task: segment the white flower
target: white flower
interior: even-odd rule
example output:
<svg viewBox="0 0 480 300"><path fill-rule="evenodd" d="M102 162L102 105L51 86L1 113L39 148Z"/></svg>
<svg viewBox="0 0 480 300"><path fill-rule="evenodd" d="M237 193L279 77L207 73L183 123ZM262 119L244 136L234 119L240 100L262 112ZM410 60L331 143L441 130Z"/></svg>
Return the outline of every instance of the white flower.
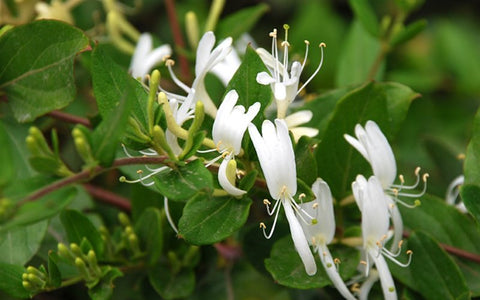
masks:
<svg viewBox="0 0 480 300"><path fill-rule="evenodd" d="M235 50L232 50L224 59L224 60L216 64L210 71L217 76L223 84L226 87L230 81L241 64L241 61L239 56Z"/></svg>
<svg viewBox="0 0 480 300"><path fill-rule="evenodd" d="M298 253L304 265L307 274L312 275L316 273L316 265L306 238L299 221L296 217L294 211L303 211L293 198L297 191L295 158L291 141L289 135L287 126L284 120L276 119L274 125L270 120L265 120L262 125L262 137L254 125L250 124L248 128L250 136L255 148L271 197L277 201L270 211L268 199L263 202L267 205L267 212L271 215L275 214L273 227L268 235L265 232L265 224L261 224L264 234L267 239L272 236L281 206L283 206L289 225L293 242ZM304 212L307 217L313 218Z"/></svg>
<svg viewBox="0 0 480 300"><path fill-rule="evenodd" d="M468 212L464 204L461 200L458 204L456 204L456 200L459 195L460 189L460 188L464 183L465 179L464 175L460 175L452 180L447 189L446 196L446 200L447 204L454 206L460 211L464 213Z"/></svg>
<svg viewBox="0 0 480 300"><path fill-rule="evenodd" d="M143 81L146 75L150 72L153 67L162 61L171 54L172 51L170 45L163 45L157 48L153 49L153 43L151 35L147 33L143 33L139 38L133 55L129 69L131 73L133 78L139 78Z"/></svg>
<svg viewBox="0 0 480 300"><path fill-rule="evenodd" d="M172 59L167 61L167 66L174 82L187 93L187 96L181 96L166 92L169 98L174 98L185 101L186 105L179 108L181 116L185 114L187 110L194 108L197 101L202 101L205 108L205 112L214 118L216 114L217 109L207 92L205 87L204 80L206 75L213 67L219 63L229 54L232 49L231 45L232 41L230 37L222 41L217 47L213 48L215 44L215 35L210 31L205 33L199 42L196 55L195 76L196 76L192 84L191 88L187 86L178 79L173 72L172 67L173 63Z"/></svg>
<svg viewBox="0 0 480 300"><path fill-rule="evenodd" d="M333 239L335 232L335 222L332 196L329 188L326 182L318 178L312 186L312 190L316 198L311 202L300 204L301 208L310 215L315 216L315 221L310 224L304 222L300 222L306 235L308 241L314 248L314 252L318 253L322 263L331 281L344 298L351 300L355 299L343 281L335 267L335 262L327 246ZM303 217L297 213L298 218Z"/></svg>
<svg viewBox="0 0 480 300"><path fill-rule="evenodd" d="M368 273L371 266L370 258L376 267L381 283L385 299L397 299L396 291L392 276L385 260L384 256L388 258L398 265L406 267L410 263L412 251L406 251L409 256L409 260L405 265L394 258L400 254L400 248L397 253L393 253L382 247L388 238L389 224L389 211L382 186L379 180L375 176L371 176L367 181L362 175L358 175L356 179L352 184L353 193L358 206L362 214L362 225L363 247L366 253L366 275L368 278Z"/></svg>
<svg viewBox="0 0 480 300"><path fill-rule="evenodd" d="M286 116L285 120L290 131L292 132L295 142L298 142L301 136L313 137L317 135L319 131L318 129L309 127L299 126L308 122L312 119L313 115L312 111L306 110L301 110Z"/></svg>
<svg viewBox="0 0 480 300"><path fill-rule="evenodd" d="M404 202L397 197L402 196L414 198L422 196L426 192L428 174L426 172L422 177L424 184L423 191L419 193L405 193L400 191L415 189L418 185L420 181L420 168L415 169L416 183L410 186L405 186L403 176L399 176L401 183L400 185L393 184L397 173L397 169L394 154L386 138L378 126L374 121L367 121L364 129L359 123L355 127L355 134L357 139L345 133L344 137L354 148L358 150L361 154L371 165L373 173L380 183L387 197L384 198L389 208L395 232L391 250L396 252L398 243L401 241L403 232L403 224L401 216L396 203L400 203L408 207L414 207L418 204L417 200L413 206Z"/></svg>
<svg viewBox="0 0 480 300"><path fill-rule="evenodd" d="M236 105L239 96L235 90L231 90L225 97L218 110L213 126L212 136L218 150L224 158L220 166L218 176L219 182L223 189L233 196L241 196L247 192L235 187L234 182L234 178L236 170L236 163L232 159L240 153L243 136L248 126L258 113L260 109L260 103L257 102L250 106L247 112L245 112L245 107L241 105ZM228 165L230 165L234 176L227 176Z"/></svg>
<svg viewBox="0 0 480 300"><path fill-rule="evenodd" d="M323 60L323 48L326 44L322 43L320 45L322 57L318 67L310 78L299 88L300 75L305 65L308 55L308 50L309 42L305 40L306 46L306 53L303 63L296 61L293 62L289 73L288 49L289 45L288 40L288 25L284 25L285 33L285 41L283 41L281 45L283 48L283 62L280 60L277 43L277 30L275 29L269 34L272 38L272 54L262 48L257 49L257 52L269 70L271 74L264 72L258 73L256 78L257 82L263 85L271 85L274 96L277 106L277 117L283 119L285 116L289 105L303 88L314 78L322 66Z"/></svg>

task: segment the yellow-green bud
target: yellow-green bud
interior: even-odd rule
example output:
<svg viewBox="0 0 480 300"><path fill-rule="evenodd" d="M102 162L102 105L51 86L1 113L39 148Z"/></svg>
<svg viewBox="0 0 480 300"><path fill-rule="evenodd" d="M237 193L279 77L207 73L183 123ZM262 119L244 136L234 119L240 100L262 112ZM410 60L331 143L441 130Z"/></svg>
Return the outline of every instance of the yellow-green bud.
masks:
<svg viewBox="0 0 480 300"><path fill-rule="evenodd" d="M62 257L73 262L75 259L75 258L71 252L68 248L67 246L62 243L59 243L57 247L58 249L58 254Z"/></svg>
<svg viewBox="0 0 480 300"><path fill-rule="evenodd" d="M118 219L121 224L125 227L130 226L130 220L127 214L123 212L120 212L118 215ZM123 175L121 178L125 178Z"/></svg>
<svg viewBox="0 0 480 300"><path fill-rule="evenodd" d="M87 255L87 258L90 266L94 266L97 265L97 260L95 252L92 250L90 250Z"/></svg>
<svg viewBox="0 0 480 300"><path fill-rule="evenodd" d="M186 33L187 37L189 43L191 48L194 50L197 48L199 40L199 27L198 20L196 14L192 11L188 11L185 16Z"/></svg>
<svg viewBox="0 0 480 300"><path fill-rule="evenodd" d="M237 164L235 160L234 159L230 159L232 160L228 161L226 169L226 176L228 181L234 186L235 186L236 176Z"/></svg>
<svg viewBox="0 0 480 300"><path fill-rule="evenodd" d="M70 246L70 248L74 255L78 257L83 257L84 255L80 247L75 243L71 243Z"/></svg>
<svg viewBox="0 0 480 300"><path fill-rule="evenodd" d="M31 291L33 290L33 286L29 283L31 282L26 281L22 281L22 285L26 290Z"/></svg>

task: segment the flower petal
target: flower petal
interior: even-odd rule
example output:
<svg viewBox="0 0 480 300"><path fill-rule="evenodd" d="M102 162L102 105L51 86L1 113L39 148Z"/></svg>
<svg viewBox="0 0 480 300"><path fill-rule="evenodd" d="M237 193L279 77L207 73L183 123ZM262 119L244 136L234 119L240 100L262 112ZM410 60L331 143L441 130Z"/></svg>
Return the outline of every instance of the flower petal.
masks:
<svg viewBox="0 0 480 300"><path fill-rule="evenodd" d="M260 84L264 85L268 85L275 82L275 79L272 77L266 72L259 72L256 77L256 81Z"/></svg>
<svg viewBox="0 0 480 300"><path fill-rule="evenodd" d="M231 182L228 177L229 177L227 173L229 173L232 168L236 170L236 164L235 160L230 160L232 159L225 158L220 165L218 173L218 180L221 187L227 192L231 195L237 197L244 195L247 192L234 186Z"/></svg>
<svg viewBox="0 0 480 300"><path fill-rule="evenodd" d="M293 242L298 253L304 265L307 274L311 276L315 274L317 270L316 264L312 253L309 247L307 240L300 224L298 220L295 216L292 208L290 202L294 199L282 199L282 202L289 225Z"/></svg>

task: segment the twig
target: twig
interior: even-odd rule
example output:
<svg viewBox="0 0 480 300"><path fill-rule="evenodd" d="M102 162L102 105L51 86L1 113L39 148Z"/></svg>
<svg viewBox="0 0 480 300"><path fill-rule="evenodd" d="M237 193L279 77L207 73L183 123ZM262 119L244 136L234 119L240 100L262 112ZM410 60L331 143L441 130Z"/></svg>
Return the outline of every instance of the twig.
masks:
<svg viewBox="0 0 480 300"><path fill-rule="evenodd" d="M65 122L76 124L80 124L90 128L92 127L91 123L88 119L80 117L57 110L55 110L48 113L46 114L49 116L56 119L61 120Z"/></svg>
<svg viewBox="0 0 480 300"><path fill-rule="evenodd" d="M90 195L96 198L101 202L112 205L128 213L131 209L131 205L130 201L126 198L109 191L87 183L82 185L87 191Z"/></svg>
<svg viewBox="0 0 480 300"><path fill-rule="evenodd" d="M163 163L169 158L165 156L159 156L157 157L135 157L123 158L115 160L111 167L102 167L98 166L93 169L85 170L70 177L65 178L55 182L40 189L31 194L24 199L18 202L19 207L27 202L36 200L49 193L69 185L85 181L94 177L104 172L114 169L118 167L127 165L148 164L158 164Z"/></svg>
<svg viewBox="0 0 480 300"><path fill-rule="evenodd" d="M165 0L165 3L168 17L173 36L174 41L177 47L184 49L185 47L185 43L183 37L177 17L175 5L174 0ZM180 53L179 55L179 59L182 76L185 80L190 80L191 76L188 62L187 58L184 54Z"/></svg>

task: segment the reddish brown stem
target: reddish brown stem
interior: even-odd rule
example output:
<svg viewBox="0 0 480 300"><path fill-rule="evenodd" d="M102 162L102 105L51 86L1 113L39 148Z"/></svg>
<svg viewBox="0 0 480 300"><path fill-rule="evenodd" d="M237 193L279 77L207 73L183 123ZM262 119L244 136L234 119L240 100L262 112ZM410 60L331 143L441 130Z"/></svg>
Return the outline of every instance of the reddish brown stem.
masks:
<svg viewBox="0 0 480 300"><path fill-rule="evenodd" d="M101 202L114 206L126 212L131 212L131 204L128 199L107 190L98 187L87 183L82 185L89 194L97 199Z"/></svg>
<svg viewBox="0 0 480 300"><path fill-rule="evenodd" d="M20 206L30 201L34 201L49 193L59 189L68 185L86 181L96 176L101 173L114 169L118 167L127 165L148 164L158 164L163 163L169 158L165 156L159 156L157 157L133 157L117 159L111 167L102 167L98 166L93 169L85 170L70 177L65 178L57 181L38 190L31 194L17 204Z"/></svg>
<svg viewBox="0 0 480 300"><path fill-rule="evenodd" d="M49 112L47 115L53 118L66 122L76 124L80 124L85 126L91 128L91 123L88 119L69 114L61 111L56 110Z"/></svg>
<svg viewBox="0 0 480 300"><path fill-rule="evenodd" d="M185 44L176 13L175 2L174 0L165 0L165 3L168 17L170 26L172 31L174 41L177 47L183 49L185 48ZM182 76L184 79L190 81L191 77L188 61L187 57L180 53L179 55L179 59Z"/></svg>

